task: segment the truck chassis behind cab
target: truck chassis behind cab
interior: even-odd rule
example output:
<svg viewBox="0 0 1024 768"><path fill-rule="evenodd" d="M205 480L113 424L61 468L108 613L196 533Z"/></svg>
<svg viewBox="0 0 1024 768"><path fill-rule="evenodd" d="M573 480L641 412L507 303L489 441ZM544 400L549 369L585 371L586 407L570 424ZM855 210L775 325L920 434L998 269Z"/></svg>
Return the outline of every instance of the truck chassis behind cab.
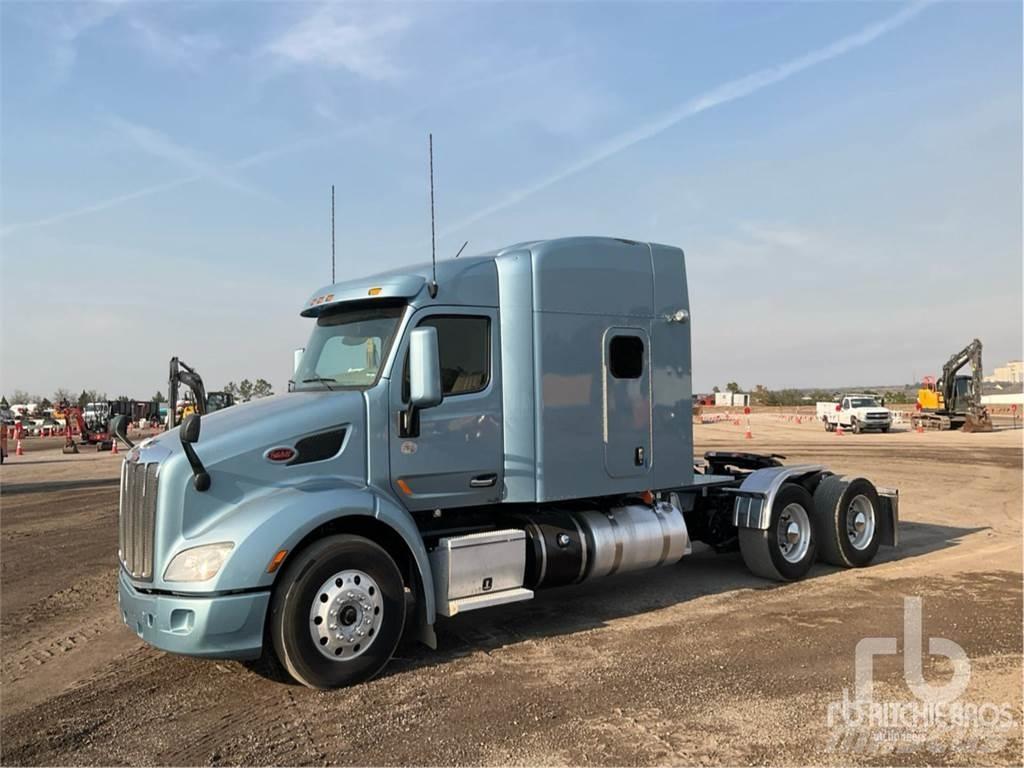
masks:
<svg viewBox="0 0 1024 768"><path fill-rule="evenodd" d="M533 598L535 591L680 561L698 540L720 551L739 549L747 566L758 576L779 580L801 579L817 559L841 566L866 566L882 544L897 544L898 495L859 477L841 477L816 464L783 466L777 457L715 452L693 461L689 308L683 252L676 248L601 237L520 243L491 253L419 268L326 286L315 293L301 313L315 323L289 393L199 417L132 449L123 465L120 508L120 605L124 620L149 644L174 652L202 656L266 660L310 687L337 687L374 676L390 659L408 619L420 639L433 646L436 618Z"/></svg>

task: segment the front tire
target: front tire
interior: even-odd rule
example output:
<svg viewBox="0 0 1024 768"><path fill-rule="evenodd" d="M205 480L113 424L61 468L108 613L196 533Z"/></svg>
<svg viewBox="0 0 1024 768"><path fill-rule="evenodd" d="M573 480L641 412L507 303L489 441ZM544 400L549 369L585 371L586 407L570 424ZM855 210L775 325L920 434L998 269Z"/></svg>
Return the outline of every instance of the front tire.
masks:
<svg viewBox="0 0 1024 768"><path fill-rule="evenodd" d="M875 485L863 478L846 479L833 475L822 479L814 493L814 523L820 558L825 562L842 567L861 567L870 563L876 555L880 544L881 522L879 497Z"/></svg>
<svg viewBox="0 0 1024 768"><path fill-rule="evenodd" d="M343 687L367 680L379 673L390 659L402 635L406 611L404 586L398 566L388 552L371 540L356 535L334 535L318 541L299 553L280 576L271 601L270 633L276 655L289 674L298 682L311 688L327 689Z"/></svg>
<svg viewBox="0 0 1024 768"><path fill-rule="evenodd" d="M749 570L763 578L780 581L790 581L803 578L816 560L816 541L813 524L814 501L810 493L802 486L790 483L782 486L775 497L767 530L739 528L739 539L741 555Z"/></svg>
<svg viewBox="0 0 1024 768"><path fill-rule="evenodd" d="M862 430L860 423L855 416L851 421L851 427L854 434L860 434Z"/></svg>

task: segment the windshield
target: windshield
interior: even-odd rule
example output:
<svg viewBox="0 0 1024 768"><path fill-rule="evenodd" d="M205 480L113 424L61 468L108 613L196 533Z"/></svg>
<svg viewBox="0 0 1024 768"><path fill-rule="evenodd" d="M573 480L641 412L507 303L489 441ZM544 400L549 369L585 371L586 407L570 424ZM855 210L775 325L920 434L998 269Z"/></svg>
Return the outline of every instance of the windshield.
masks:
<svg viewBox="0 0 1024 768"><path fill-rule="evenodd" d="M405 305L381 305L368 308L343 308L320 315L294 377L294 389L305 389L368 388L376 383L379 373L397 329Z"/></svg>
<svg viewBox="0 0 1024 768"><path fill-rule="evenodd" d="M850 398L850 405L852 408L875 407L879 407L879 403L874 398L866 397Z"/></svg>

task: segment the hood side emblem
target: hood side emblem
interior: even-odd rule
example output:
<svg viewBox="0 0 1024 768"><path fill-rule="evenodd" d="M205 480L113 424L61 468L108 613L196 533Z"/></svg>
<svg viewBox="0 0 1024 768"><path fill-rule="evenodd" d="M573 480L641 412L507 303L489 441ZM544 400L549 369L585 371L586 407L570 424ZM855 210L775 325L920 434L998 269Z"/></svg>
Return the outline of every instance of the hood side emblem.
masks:
<svg viewBox="0 0 1024 768"><path fill-rule="evenodd" d="M286 446L279 446L268 449L264 454L264 458L273 463L282 463L290 461L296 456L296 452L293 448Z"/></svg>

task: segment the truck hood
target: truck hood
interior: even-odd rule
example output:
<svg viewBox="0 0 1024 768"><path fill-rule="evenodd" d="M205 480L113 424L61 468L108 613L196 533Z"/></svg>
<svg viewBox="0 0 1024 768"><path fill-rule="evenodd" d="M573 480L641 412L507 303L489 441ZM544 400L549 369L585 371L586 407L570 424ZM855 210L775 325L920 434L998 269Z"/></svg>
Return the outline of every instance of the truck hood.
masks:
<svg viewBox="0 0 1024 768"><path fill-rule="evenodd" d="M309 391L286 393L239 404L201 417L200 439L194 446L205 464L212 465L232 457L281 445L287 445L304 436L327 430L335 426L349 424L362 425L365 415L365 403L362 393L357 391ZM161 456L182 454L178 427L141 443L129 455L129 461L136 454L141 461L161 460Z"/></svg>
<svg viewBox="0 0 1024 768"><path fill-rule="evenodd" d="M182 448L179 427L135 446L125 459L128 463L158 464L160 508L156 542L163 542L166 552L177 551L212 527L225 521L254 499L279 489L319 485L364 487L366 483L366 405L362 391L294 392L237 405L202 417L199 441L193 447L211 478L211 486L204 493L194 489L193 473ZM300 462L275 462L267 459L268 448L294 447L303 437L344 430L337 453Z"/></svg>

